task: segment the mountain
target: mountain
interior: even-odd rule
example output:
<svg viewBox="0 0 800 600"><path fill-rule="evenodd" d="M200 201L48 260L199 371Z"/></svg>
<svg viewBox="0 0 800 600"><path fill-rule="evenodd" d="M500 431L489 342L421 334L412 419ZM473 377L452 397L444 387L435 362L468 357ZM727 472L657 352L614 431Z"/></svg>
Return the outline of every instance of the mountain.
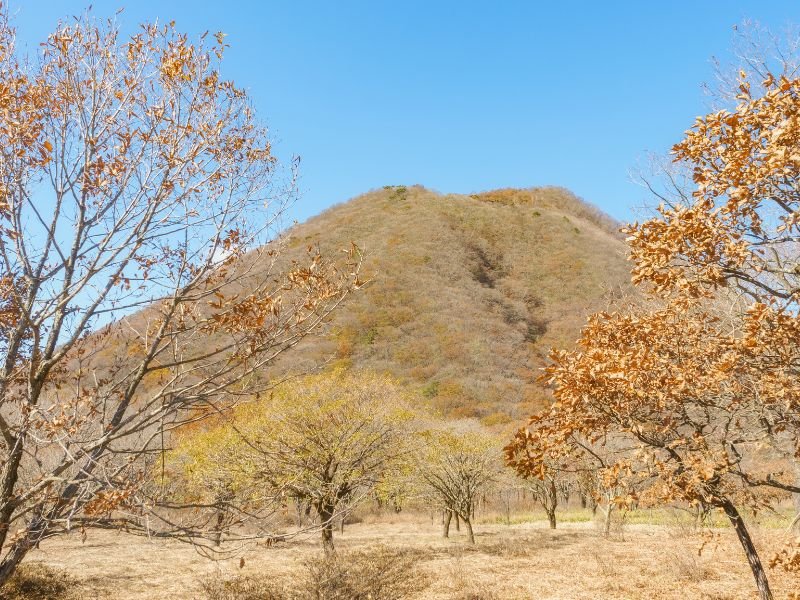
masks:
<svg viewBox="0 0 800 600"><path fill-rule="evenodd" d="M353 242L365 251L364 274L371 281L340 308L324 336L307 339L276 363L273 373L308 370L326 360L388 372L422 392L445 417L477 417L489 426L519 420L547 401L547 391L536 381L551 346L572 346L588 313L603 307L612 295L629 285L624 243L618 232L618 223L562 188L505 189L471 195L440 194L421 187L388 186L333 207L288 231L288 259L314 245L331 254Z"/></svg>

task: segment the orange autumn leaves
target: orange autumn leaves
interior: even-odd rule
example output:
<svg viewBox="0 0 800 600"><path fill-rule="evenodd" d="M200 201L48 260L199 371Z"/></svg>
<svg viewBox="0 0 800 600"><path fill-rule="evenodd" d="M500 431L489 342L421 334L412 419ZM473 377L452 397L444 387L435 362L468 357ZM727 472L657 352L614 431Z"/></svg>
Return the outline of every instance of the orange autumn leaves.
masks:
<svg viewBox="0 0 800 600"><path fill-rule="evenodd" d="M698 118L694 126L673 149L675 160L690 168L695 187L691 201L659 208L660 216L624 229L629 236L634 284L652 283L657 295L681 293L694 297L708 295L721 286L734 283L755 297L779 301L785 306L797 301L800 290L800 272L797 261L797 240L800 233L800 193L796 185L800 171L800 80L770 75L762 82L759 95L752 94L746 75L741 72L740 102L733 111L720 111Z"/></svg>
<svg viewBox="0 0 800 600"><path fill-rule="evenodd" d="M766 479L768 475L791 486L791 477L780 477L778 466L785 467L785 455L763 446L770 440L796 451L797 408L800 398L787 365L800 360L796 345L781 324L786 317L760 304L744 316L746 332L733 329L733 323L698 309L688 310L673 303L654 310L635 309L622 313L601 313L591 317L575 352L555 350L546 376L555 386L556 401L551 410L534 417L528 428L521 430L508 450L509 462L523 475L538 476L548 469L575 470L576 463L603 457L595 466L606 469L616 485L627 476L629 488L637 486L642 497L652 503L676 500L714 504L721 495L741 494L742 478ZM765 469L751 463L756 454L775 470Z"/></svg>
<svg viewBox="0 0 800 600"><path fill-rule="evenodd" d="M656 217L627 227L633 281L642 292L643 300L590 318L574 351L553 350L545 378L553 385L555 400L550 409L534 416L506 448L507 462L525 477L543 477L550 471L597 470L606 489L618 490L616 503L642 502L650 505L676 502L722 508L737 530L763 598L771 597L761 565L735 506L759 511L800 492L797 461L800 456L800 193L800 80L768 75L755 93L742 72L737 107L702 116L673 149L676 163L690 171L695 187L660 206Z"/></svg>
<svg viewBox="0 0 800 600"><path fill-rule="evenodd" d="M144 164L164 174L152 196L184 196L189 202L204 195L221 196L233 187L232 181L250 181L256 168L269 172L275 163L266 131L254 118L246 94L231 81L222 79L219 71L224 52L223 34L214 35L216 42L208 43L203 35L196 43L177 31L173 22L165 25L144 24L128 43L121 43L118 30L111 23L103 29L80 21L63 25L43 44L37 76L33 80L23 73L0 88L0 108L4 108L6 97L10 106L12 131L3 136L22 150L34 147L33 155L46 164L55 149L60 154L69 150L63 139L41 139L41 129L63 123L68 133L87 120L83 107L90 106L97 112L84 141L88 150L80 183L81 193L103 202L130 184L131 165ZM63 72L72 72L75 77L64 77Z"/></svg>
<svg viewBox="0 0 800 600"><path fill-rule="evenodd" d="M659 207L660 216L627 227L633 280L651 299L652 305L592 316L580 339L578 352L554 351L547 377L555 386L556 403L548 414L534 419L539 429L545 420L557 430L556 441L577 433L593 440L615 432L630 434L642 446L660 448L671 442L667 433L674 429L674 439L690 439L686 432L703 438L720 433L713 416L699 423L688 407L706 410L711 406L725 413L730 428L742 431L746 438L779 436L781 450L796 453L800 429L798 385L800 323L797 313L800 285L799 249L800 191L795 189L800 167L800 81L770 75L763 81L759 95L754 94L742 72L738 107L701 117L674 148L675 160L691 170L696 189L671 205ZM512 461L523 448L530 453L530 437L545 433L523 433L509 450ZM726 457L719 464L737 463L731 443L720 443Z"/></svg>

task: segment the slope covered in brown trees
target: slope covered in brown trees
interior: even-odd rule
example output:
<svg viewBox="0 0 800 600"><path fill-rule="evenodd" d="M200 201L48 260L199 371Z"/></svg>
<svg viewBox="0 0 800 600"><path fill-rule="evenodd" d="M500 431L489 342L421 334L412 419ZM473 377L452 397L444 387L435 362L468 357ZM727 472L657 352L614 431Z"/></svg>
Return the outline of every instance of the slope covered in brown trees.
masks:
<svg viewBox="0 0 800 600"><path fill-rule="evenodd" d="M577 337L588 313L601 308L629 282L629 268L616 222L560 187L496 191L470 195L444 195L419 187L391 186L359 196L289 230L286 256L303 255L309 246L318 245L323 253L333 253L353 242L364 250L367 285L340 308L324 337L309 339L283 357L270 375L308 370L327 360L390 373L421 392L446 417L477 417L490 426L520 419L546 400L544 388L536 382L550 346L569 347Z"/></svg>

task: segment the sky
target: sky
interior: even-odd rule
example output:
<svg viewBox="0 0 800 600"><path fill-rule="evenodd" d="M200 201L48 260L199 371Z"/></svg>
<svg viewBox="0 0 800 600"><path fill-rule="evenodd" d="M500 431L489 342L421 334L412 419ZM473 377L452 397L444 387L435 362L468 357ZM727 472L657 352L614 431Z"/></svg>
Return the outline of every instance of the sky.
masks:
<svg viewBox="0 0 800 600"><path fill-rule="evenodd" d="M733 42L733 26L750 19L778 31L791 24L800 24L800 2L719 0L598 2L472 1L272 1L94 0L92 11L99 17L118 15L125 31L133 31L141 21L173 21L192 37L208 30L228 33L223 75L247 89L262 120L268 124L279 158L301 157L301 197L292 214L300 222L334 204L383 185L421 185L445 193L471 193L495 188L563 185L620 220L632 220L635 208L650 202L646 191L630 178L652 152L663 156L709 104L700 86L713 78L712 57L726 58ZM87 0L7 0L17 26L19 46L35 50L61 18L81 13L89 4Z"/></svg>

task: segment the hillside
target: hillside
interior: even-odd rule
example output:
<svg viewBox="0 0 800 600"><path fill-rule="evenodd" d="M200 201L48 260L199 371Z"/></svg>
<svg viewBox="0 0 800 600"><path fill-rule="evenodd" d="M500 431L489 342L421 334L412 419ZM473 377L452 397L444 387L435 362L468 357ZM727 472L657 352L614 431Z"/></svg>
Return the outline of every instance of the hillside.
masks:
<svg viewBox="0 0 800 600"><path fill-rule="evenodd" d="M617 223L563 189L500 190L470 196L443 195L418 187L393 186L364 194L289 230L288 257L304 252L308 245L318 244L323 252L334 252L353 241L366 252L365 273L372 280L341 309L324 338L308 339L280 361L272 373L310 369L326 359L391 373L421 391L447 417L478 417L488 424L500 424L525 417L534 405L542 405L546 393L536 380L550 347L572 344L588 312L603 306L611 292L627 285L629 276Z"/></svg>

